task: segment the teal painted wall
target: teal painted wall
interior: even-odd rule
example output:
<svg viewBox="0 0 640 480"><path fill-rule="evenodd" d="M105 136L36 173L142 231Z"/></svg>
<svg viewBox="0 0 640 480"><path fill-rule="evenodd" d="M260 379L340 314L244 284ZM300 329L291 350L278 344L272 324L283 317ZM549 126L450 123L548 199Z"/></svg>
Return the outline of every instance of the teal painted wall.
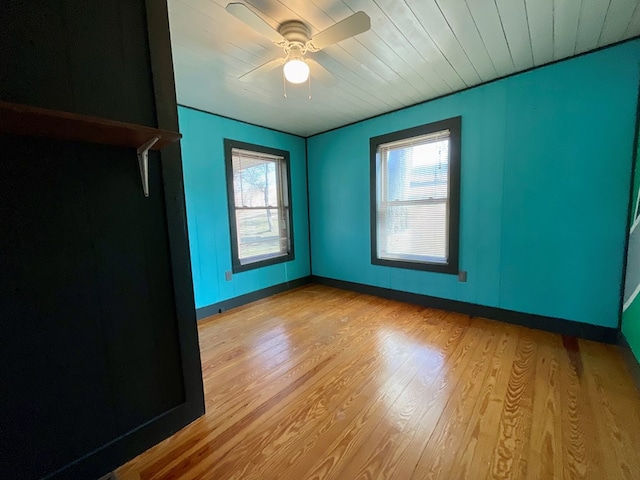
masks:
<svg viewBox="0 0 640 480"><path fill-rule="evenodd" d="M623 312L621 325L622 331L630 346L636 358L640 361L640 296L637 296ZM632 225L633 221L632 215L635 208L637 198L640 191L640 144L639 142L635 163L635 173L632 187L633 191L632 198L632 207L630 213L629 224ZM631 269L639 269L640 265L627 264L627 274L629 275ZM640 129L640 125L636 126Z"/></svg>
<svg viewBox="0 0 640 480"><path fill-rule="evenodd" d="M204 307L231 298L310 275L309 256L306 178L305 139L186 108L180 107L178 112L180 128L183 137L181 142L190 247L196 308ZM223 143L224 137L241 141L289 151L295 256L293 261L234 274L231 281L225 281L225 271L231 271L230 237Z"/></svg>
<svg viewBox="0 0 640 480"><path fill-rule="evenodd" d="M617 328L635 119L640 41L634 41L369 120L308 139L309 187L313 274L326 277ZM370 265L369 137L459 115L462 115L462 176L460 269L468 272L468 283L459 283L456 276Z"/></svg>

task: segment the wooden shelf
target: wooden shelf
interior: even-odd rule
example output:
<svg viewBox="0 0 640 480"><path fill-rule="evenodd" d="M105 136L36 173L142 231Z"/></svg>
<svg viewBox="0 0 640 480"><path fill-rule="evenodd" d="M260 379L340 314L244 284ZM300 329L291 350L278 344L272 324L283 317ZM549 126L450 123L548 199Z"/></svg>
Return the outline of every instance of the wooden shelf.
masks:
<svg viewBox="0 0 640 480"><path fill-rule="evenodd" d="M159 150L181 138L180 133L143 126L72 113L52 110L0 101L0 132L18 135L45 137L73 141L80 141L126 147L137 148L155 137L160 137L151 150Z"/></svg>
<svg viewBox="0 0 640 480"><path fill-rule="evenodd" d="M137 150L145 196L148 196L148 150L159 150L180 139L182 135L178 132L170 131L83 115L11 103L0 101L0 132L15 135L44 137L62 140L94 143L133 148Z"/></svg>

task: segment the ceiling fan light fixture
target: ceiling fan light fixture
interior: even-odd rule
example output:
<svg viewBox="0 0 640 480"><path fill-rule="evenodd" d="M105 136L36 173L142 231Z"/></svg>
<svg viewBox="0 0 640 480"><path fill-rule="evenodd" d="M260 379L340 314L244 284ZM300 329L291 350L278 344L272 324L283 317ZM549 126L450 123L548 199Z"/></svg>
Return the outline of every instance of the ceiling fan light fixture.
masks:
<svg viewBox="0 0 640 480"><path fill-rule="evenodd" d="M287 61L284 66L284 75L287 81L291 83L298 84L305 82L309 77L310 68L305 61L299 58L295 58Z"/></svg>
<svg viewBox="0 0 640 480"><path fill-rule="evenodd" d="M286 97L286 83L300 84L309 80L309 89L311 88L310 75L310 67L304 57L305 54L318 52L328 46L335 44L369 30L371 26L370 17L363 11L356 12L313 36L310 35L310 27L304 22L296 19L284 21L276 29L259 14L243 3L236 0L231 2L225 7L228 12L249 27L270 40L278 47L283 49L285 56L268 61L239 77L242 82L248 82L259 74L270 71L279 66L284 64L283 75L284 96ZM307 59L314 68L314 80L316 76L321 82L326 83L327 79L336 79L329 72L311 58Z"/></svg>

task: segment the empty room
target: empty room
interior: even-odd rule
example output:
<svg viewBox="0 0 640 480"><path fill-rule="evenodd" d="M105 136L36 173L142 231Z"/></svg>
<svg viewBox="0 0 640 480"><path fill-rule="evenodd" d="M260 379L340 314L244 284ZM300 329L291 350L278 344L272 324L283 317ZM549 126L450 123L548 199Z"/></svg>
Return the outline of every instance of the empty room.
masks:
<svg viewBox="0 0 640 480"><path fill-rule="evenodd" d="M0 428L0 477L25 480L482 479L640 480L640 281L640 94L640 2L633 0L116 0L103 2L29 0L5 3L0 20L0 142L2 146L0 265Z"/></svg>

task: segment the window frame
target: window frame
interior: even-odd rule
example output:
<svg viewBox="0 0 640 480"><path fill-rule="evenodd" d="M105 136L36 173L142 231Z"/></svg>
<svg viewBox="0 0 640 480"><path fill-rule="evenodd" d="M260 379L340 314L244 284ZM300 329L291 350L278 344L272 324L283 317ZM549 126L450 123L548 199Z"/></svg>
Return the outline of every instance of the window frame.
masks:
<svg viewBox="0 0 640 480"><path fill-rule="evenodd" d="M291 190L290 152L287 151L225 138L224 147L226 174L227 199L228 207L231 248L232 272L239 273L267 266L295 260L294 247L293 214ZM235 188L233 168L233 149L237 149L281 157L285 169L286 195L280 191L278 197L286 199L287 205L278 206L278 212L283 208L289 211L285 222L287 222L289 246L288 253L245 264L242 264L239 256L238 239L238 227L236 219Z"/></svg>
<svg viewBox="0 0 640 480"><path fill-rule="evenodd" d="M461 116L450 118L370 138L370 209L371 263L377 265L450 274L458 274L459 268L460 203L461 151ZM378 149L380 145L435 133L446 129L450 132L449 136L448 195L449 209L447 217L448 227L448 259L447 263L388 259L378 257L377 227L378 223L377 204L378 178Z"/></svg>

